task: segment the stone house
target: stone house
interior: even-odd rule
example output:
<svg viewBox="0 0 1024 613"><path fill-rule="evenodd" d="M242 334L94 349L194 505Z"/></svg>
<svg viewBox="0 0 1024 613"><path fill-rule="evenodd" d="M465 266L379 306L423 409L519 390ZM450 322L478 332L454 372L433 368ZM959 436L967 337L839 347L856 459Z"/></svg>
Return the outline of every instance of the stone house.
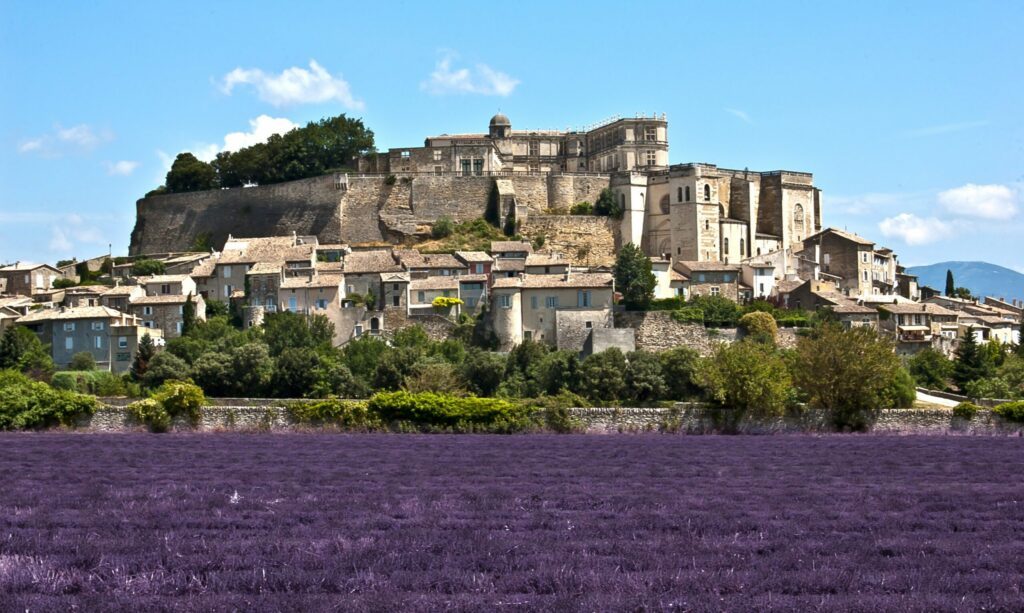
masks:
<svg viewBox="0 0 1024 613"><path fill-rule="evenodd" d="M821 276L831 275L839 280L840 289L846 294L854 296L879 295L893 295L897 289L897 256L889 249L875 246L874 242L855 234L832 228L827 228L803 240L803 255L819 263Z"/></svg>
<svg viewBox="0 0 1024 613"><path fill-rule="evenodd" d="M51 289L54 281L63 277L60 270L47 264L31 264L19 262L11 265L0 267L0 282L4 287L4 293L14 295L33 296Z"/></svg>
<svg viewBox="0 0 1024 613"><path fill-rule="evenodd" d="M246 276L250 268L258 263L280 263L286 272L302 273L315 268L317 237L295 235L280 237L238 238L229 235L222 251L213 254L209 260L194 268L190 276L196 281L198 292L207 299L229 300L239 292L244 292Z"/></svg>
<svg viewBox="0 0 1024 613"><path fill-rule="evenodd" d="M530 253L525 260L524 271L528 274L552 274L563 275L568 272L570 264L569 260L562 254L558 253Z"/></svg>
<svg viewBox="0 0 1024 613"><path fill-rule="evenodd" d="M492 241L490 247L490 253L495 260L504 260L508 259L521 260L525 260L533 251L532 243L525 241Z"/></svg>
<svg viewBox="0 0 1024 613"><path fill-rule="evenodd" d="M743 284L751 288L752 294L752 298L756 300L765 300L772 296L775 290L776 280L775 267L773 263L769 262L753 260L746 260L741 265L741 273L740 277Z"/></svg>
<svg viewBox="0 0 1024 613"><path fill-rule="evenodd" d="M716 261L677 261L674 268L689 280L689 292L691 296L721 296L736 302L743 302L745 297L749 297L749 288L741 288L741 267L737 264L728 264Z"/></svg>
<svg viewBox="0 0 1024 613"><path fill-rule="evenodd" d="M912 353L924 347L928 347L943 338L951 341L956 339L959 333L958 313L935 304L923 303L879 304L879 325L881 330L891 335L897 342L897 350L903 353Z"/></svg>
<svg viewBox="0 0 1024 613"><path fill-rule="evenodd" d="M14 325L17 319L28 314L35 303L30 298L23 296L0 296L0 336L9 327Z"/></svg>
<svg viewBox="0 0 1024 613"><path fill-rule="evenodd" d="M285 276L281 282L278 297L281 310L303 314L324 314L328 311L340 310L342 301L345 297L344 290L344 275L335 273L318 273L314 272L310 274Z"/></svg>
<svg viewBox="0 0 1024 613"><path fill-rule="evenodd" d="M373 296L373 304L381 308L385 302L381 278L381 274L406 272L393 256L391 250L372 250L370 251L354 251L346 255L344 261L344 272L345 294L347 298L357 295L362 297Z"/></svg>
<svg viewBox="0 0 1024 613"><path fill-rule="evenodd" d="M461 312L475 314L479 313L487 302L488 296L488 289L490 278L487 274L469 274L458 277L459 287L459 296L464 302L461 308Z"/></svg>
<svg viewBox="0 0 1024 613"><path fill-rule="evenodd" d="M868 327L878 331L879 315L878 309L860 304L841 293L836 285L830 282L810 280L803 283L788 294L790 307L815 311L819 309L828 309L845 328L857 327Z"/></svg>
<svg viewBox="0 0 1024 613"><path fill-rule="evenodd" d="M468 273L469 267L453 255L449 254L422 254L416 250L395 250L394 255L402 267L409 272L411 279L420 279L433 276L455 276Z"/></svg>
<svg viewBox="0 0 1024 613"><path fill-rule="evenodd" d="M188 275L182 273L177 275L157 275L146 277L140 277L137 281L139 285L143 287L147 296L181 295L186 296L190 294L194 295L198 294L196 282Z"/></svg>
<svg viewBox="0 0 1024 613"><path fill-rule="evenodd" d="M92 355L100 369L110 370L112 351L112 327L136 325L138 321L133 316L102 306L48 309L32 312L19 318L16 323L27 327L38 335L42 343L50 346L52 359L59 368L66 368L75 354L81 352L87 352Z"/></svg>
<svg viewBox="0 0 1024 613"><path fill-rule="evenodd" d="M1019 323L996 315L986 315L966 313L961 313L958 322L959 326L958 337L964 337L972 329L976 340L980 343L996 341L1005 345L1011 345L1019 342Z"/></svg>
<svg viewBox="0 0 1024 613"><path fill-rule="evenodd" d="M429 277L413 278L409 284L409 315L429 315L434 313L433 300L439 297L459 298L459 290L460 286L459 279L453 276L431 276ZM456 317L461 310L457 304L450 314Z"/></svg>
<svg viewBox="0 0 1024 613"><path fill-rule="evenodd" d="M170 339L180 337L183 329L185 304L189 299L190 295L173 294L144 296L137 298L129 304L129 312L140 319L141 324L144 328L161 330L163 338ZM195 309L196 321L206 321L206 306L205 299L200 295L191 296Z"/></svg>
<svg viewBox="0 0 1024 613"><path fill-rule="evenodd" d="M105 286L99 285L92 285L88 286L77 286L64 289L64 296L61 302L64 307L72 308L82 306L101 306L103 297L109 289Z"/></svg>
<svg viewBox="0 0 1024 613"><path fill-rule="evenodd" d="M404 311L408 314L409 306L409 287L411 280L409 273L405 272L386 272L380 274L380 282L383 296L382 307L385 309L400 309Z"/></svg>
<svg viewBox="0 0 1024 613"><path fill-rule="evenodd" d="M481 251L455 251L454 256L468 269L468 274L474 275L485 274L490 279L494 259L486 253Z"/></svg>
<svg viewBox="0 0 1024 613"><path fill-rule="evenodd" d="M559 320L565 329L561 333L565 336L569 326L587 330L597 327L613 327L611 315L614 289L613 276L609 273L571 273L564 275L524 275L520 277L495 279L492 290L490 314L496 334L505 350L526 340L545 342L557 346L559 335Z"/></svg>

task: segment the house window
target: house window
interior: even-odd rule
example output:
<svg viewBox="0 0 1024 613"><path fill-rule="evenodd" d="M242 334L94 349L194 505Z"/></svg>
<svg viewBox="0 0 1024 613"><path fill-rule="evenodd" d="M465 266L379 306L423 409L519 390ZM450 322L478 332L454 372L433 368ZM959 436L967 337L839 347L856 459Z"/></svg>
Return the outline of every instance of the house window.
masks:
<svg viewBox="0 0 1024 613"><path fill-rule="evenodd" d="M652 150L648 150L646 153L646 165L653 166L657 165L657 160L656 151Z"/></svg>
<svg viewBox="0 0 1024 613"><path fill-rule="evenodd" d="M731 274L724 274L723 277L723 282L730 283L732 282L732 278Z"/></svg>
<svg viewBox="0 0 1024 613"><path fill-rule="evenodd" d="M433 170L435 175L440 176L444 174L444 167L439 165L434 165Z"/></svg>
<svg viewBox="0 0 1024 613"><path fill-rule="evenodd" d="M720 288L717 286L712 286L709 291L711 296L719 296L720 294Z"/></svg>
<svg viewBox="0 0 1024 613"><path fill-rule="evenodd" d="M68 332L73 332L75 329L75 323L73 322L67 322L63 324L63 331Z"/></svg>
<svg viewBox="0 0 1024 613"><path fill-rule="evenodd" d="M289 310L294 311L298 310L297 309L297 297L295 296L289 296L288 302L289 306Z"/></svg>
<svg viewBox="0 0 1024 613"><path fill-rule="evenodd" d="M593 325L592 321L586 321L585 323L585 327L586 329L590 329L594 326Z"/></svg>
<svg viewBox="0 0 1024 613"><path fill-rule="evenodd" d="M354 286L355 285L347 285L347 293L352 294L350 293L355 293Z"/></svg>
<svg viewBox="0 0 1024 613"><path fill-rule="evenodd" d="M533 335L532 331L526 330L528 331L524 331L524 340L527 341L532 341L532 335Z"/></svg>
<svg viewBox="0 0 1024 613"><path fill-rule="evenodd" d="M706 276L704 273L700 273L696 276L698 277L698 282L703 283L706 281Z"/></svg>
<svg viewBox="0 0 1024 613"><path fill-rule="evenodd" d="M705 220L705 230L708 231L710 230L710 225L709 220Z"/></svg>
<svg viewBox="0 0 1024 613"><path fill-rule="evenodd" d="M396 307L400 306L400 296L398 295L393 295L392 298L392 306Z"/></svg>
<svg viewBox="0 0 1024 613"><path fill-rule="evenodd" d="M545 306L549 309L558 308L559 304L558 297L556 296L547 296L545 302Z"/></svg>
<svg viewBox="0 0 1024 613"><path fill-rule="evenodd" d="M473 162L474 174L477 176L481 176L483 173L483 169L484 163L483 159L474 159Z"/></svg>
<svg viewBox="0 0 1024 613"><path fill-rule="evenodd" d="M499 295L499 306L502 308L511 308L511 299L510 295L504 294Z"/></svg>
<svg viewBox="0 0 1024 613"><path fill-rule="evenodd" d="M417 294L417 301L420 303L424 303L426 300L425 295L425 291L418 291Z"/></svg>
<svg viewBox="0 0 1024 613"><path fill-rule="evenodd" d="M96 331L100 331L104 330L105 327L104 322L92 322L91 327L92 330Z"/></svg>
<svg viewBox="0 0 1024 613"><path fill-rule="evenodd" d="M711 199L711 189L709 184L705 184L704 187L704 200L706 201L710 201Z"/></svg>
<svg viewBox="0 0 1024 613"><path fill-rule="evenodd" d="M183 315L184 313L184 305L179 305L178 309L178 313L179 315Z"/></svg>
<svg viewBox="0 0 1024 613"><path fill-rule="evenodd" d="M578 290L578 307L591 307L591 291L587 290Z"/></svg>
<svg viewBox="0 0 1024 613"><path fill-rule="evenodd" d="M442 151L438 150L434 150L433 153L433 160L436 161L441 161L442 159Z"/></svg>
<svg viewBox="0 0 1024 613"><path fill-rule="evenodd" d="M183 327L183 322L178 321L180 322L176 322L176 330L179 335L182 333Z"/></svg>
<svg viewBox="0 0 1024 613"><path fill-rule="evenodd" d="M225 285L224 288L224 297L229 299L233 290L233 286L229 285Z"/></svg>
<svg viewBox="0 0 1024 613"><path fill-rule="evenodd" d="M532 296L531 299L531 309L537 310L538 306L538 300L537 296Z"/></svg>
<svg viewBox="0 0 1024 613"><path fill-rule="evenodd" d="M161 294L170 294L170 285L168 284L162 284L161 287Z"/></svg>
<svg viewBox="0 0 1024 613"><path fill-rule="evenodd" d="M118 345L119 349L126 349L128 346L128 341L127 337L122 336L118 338Z"/></svg>
<svg viewBox="0 0 1024 613"><path fill-rule="evenodd" d="M530 141L528 145L528 155L534 157L540 155L539 150L539 141Z"/></svg>
<svg viewBox="0 0 1024 613"><path fill-rule="evenodd" d="M622 209L625 210L626 204L625 194L620 194L620 204Z"/></svg>
<svg viewBox="0 0 1024 613"><path fill-rule="evenodd" d="M677 201L682 202L683 200L683 189L684 188L681 187L677 188Z"/></svg>
<svg viewBox="0 0 1024 613"><path fill-rule="evenodd" d="M153 314L153 308L150 306L144 306L143 309L143 315L147 315L148 316Z"/></svg>
<svg viewBox="0 0 1024 613"><path fill-rule="evenodd" d="M363 326L360 324L356 324L354 330L354 336L358 337L362 334L363 330Z"/></svg>
<svg viewBox="0 0 1024 613"><path fill-rule="evenodd" d="M866 252L862 252L862 261L863 263L867 263L868 261L868 253Z"/></svg>
<svg viewBox="0 0 1024 613"><path fill-rule="evenodd" d="M442 269L442 276L450 276L451 271L448 269Z"/></svg>
<svg viewBox="0 0 1024 613"><path fill-rule="evenodd" d="M727 259L729 252L729 239L727 238L723 238L723 250L726 257Z"/></svg>
<svg viewBox="0 0 1024 613"><path fill-rule="evenodd" d="M740 255L742 258L745 254L745 239L741 238L740 241Z"/></svg>
<svg viewBox="0 0 1024 613"><path fill-rule="evenodd" d="M65 338L65 351L69 351L73 350L74 346L74 341L73 337L69 336Z"/></svg>
<svg viewBox="0 0 1024 613"><path fill-rule="evenodd" d="M230 278L232 275L232 267L229 265L227 265L223 267L223 276L226 278Z"/></svg>
<svg viewBox="0 0 1024 613"><path fill-rule="evenodd" d="M863 279L864 281L868 281L868 271L864 270L866 271L863 271Z"/></svg>
<svg viewBox="0 0 1024 613"><path fill-rule="evenodd" d="M316 299L316 308L323 310L327 308L328 301L325 299Z"/></svg>
<svg viewBox="0 0 1024 613"><path fill-rule="evenodd" d="M484 265L479 263L474 265L474 270L475 274L483 274L484 272Z"/></svg>
<svg viewBox="0 0 1024 613"><path fill-rule="evenodd" d="M467 308L472 309L476 307L478 303L478 299L475 297L467 297L466 302L465 300Z"/></svg>

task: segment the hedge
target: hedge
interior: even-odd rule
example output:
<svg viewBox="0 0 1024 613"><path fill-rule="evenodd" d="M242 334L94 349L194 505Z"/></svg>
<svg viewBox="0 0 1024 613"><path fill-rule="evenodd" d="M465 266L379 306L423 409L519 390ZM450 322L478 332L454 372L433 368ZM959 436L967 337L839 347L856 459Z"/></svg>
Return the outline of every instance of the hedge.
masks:
<svg viewBox="0 0 1024 613"><path fill-rule="evenodd" d="M420 427L427 426L461 432L512 432L530 429L537 425L531 418L534 411L502 399L449 396L430 392L414 393L400 391L375 394L368 402L368 410L389 422L409 423Z"/></svg>
<svg viewBox="0 0 1024 613"><path fill-rule="evenodd" d="M125 394L125 385L121 378L108 371L93 370L89 371L61 371L54 373L50 385L56 389L100 396L119 396Z"/></svg>
<svg viewBox="0 0 1024 613"><path fill-rule="evenodd" d="M0 376L0 429L28 429L52 427L57 425L72 426L80 417L91 415L98 406L96 398L69 391L54 389L44 383L33 381L20 373L12 371L1 371Z"/></svg>
<svg viewBox="0 0 1024 613"><path fill-rule="evenodd" d="M354 401L335 399L327 399L316 401L299 401L286 404L285 407L292 419L300 423L315 425L327 424L336 425L345 429L370 431L381 429L384 425L376 414L370 412L366 401Z"/></svg>
<svg viewBox="0 0 1024 613"><path fill-rule="evenodd" d="M1007 421L1018 422L1024 422L1024 401L1015 401L1001 404L994 408L993 412Z"/></svg>

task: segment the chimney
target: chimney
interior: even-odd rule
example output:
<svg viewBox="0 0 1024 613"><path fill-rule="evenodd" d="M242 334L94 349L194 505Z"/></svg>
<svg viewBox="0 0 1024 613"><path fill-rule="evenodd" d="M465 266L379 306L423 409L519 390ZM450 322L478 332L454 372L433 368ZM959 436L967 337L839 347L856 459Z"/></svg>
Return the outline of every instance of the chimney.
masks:
<svg viewBox="0 0 1024 613"><path fill-rule="evenodd" d="M927 310L927 305L925 304L921 304L922 312L926 312Z"/></svg>

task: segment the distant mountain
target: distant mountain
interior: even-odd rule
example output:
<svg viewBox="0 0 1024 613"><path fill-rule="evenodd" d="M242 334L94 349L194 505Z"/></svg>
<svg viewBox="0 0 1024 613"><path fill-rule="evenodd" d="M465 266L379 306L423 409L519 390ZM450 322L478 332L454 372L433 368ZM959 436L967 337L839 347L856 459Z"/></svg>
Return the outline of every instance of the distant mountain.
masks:
<svg viewBox="0 0 1024 613"><path fill-rule="evenodd" d="M952 270L956 286L969 288L973 295L980 297L989 296L1008 299L1024 299L1024 274L1001 266L985 262L950 261L924 266L909 267L906 272L918 276L919 285L927 285L941 291L945 290L946 270Z"/></svg>

